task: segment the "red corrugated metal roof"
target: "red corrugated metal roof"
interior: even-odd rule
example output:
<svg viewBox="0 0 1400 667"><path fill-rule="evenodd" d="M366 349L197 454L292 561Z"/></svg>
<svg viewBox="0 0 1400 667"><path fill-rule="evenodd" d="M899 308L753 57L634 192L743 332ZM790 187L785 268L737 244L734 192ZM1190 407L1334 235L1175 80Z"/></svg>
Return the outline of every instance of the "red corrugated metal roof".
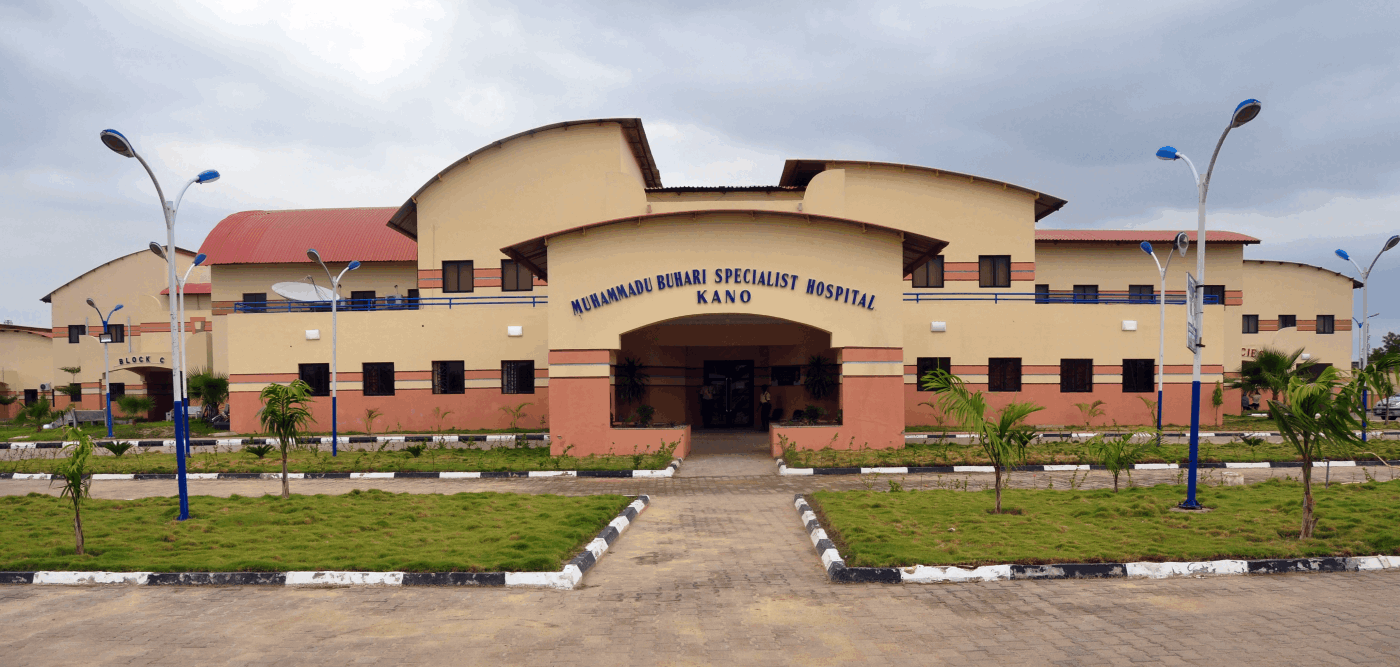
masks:
<svg viewBox="0 0 1400 667"><path fill-rule="evenodd" d="M212 283L187 283L184 290L186 295L197 294L212 294ZM169 287L161 290L160 295L169 295Z"/></svg>
<svg viewBox="0 0 1400 667"><path fill-rule="evenodd" d="M200 251L208 256L207 264L311 263L305 252L314 247L325 262L417 262L417 243L385 225L398 208L347 208L270 211L246 211L233 214L220 221L205 239Z"/></svg>
<svg viewBox="0 0 1400 667"><path fill-rule="evenodd" d="M1036 232L1036 241L1093 242L1122 242L1139 243L1143 241L1154 243L1171 243L1179 232L1167 230L1084 230L1039 229ZM1256 244L1261 243L1259 239L1242 234L1225 231L1207 231L1206 243L1225 243ZM1196 232L1188 230L1187 235L1193 243L1196 239Z"/></svg>

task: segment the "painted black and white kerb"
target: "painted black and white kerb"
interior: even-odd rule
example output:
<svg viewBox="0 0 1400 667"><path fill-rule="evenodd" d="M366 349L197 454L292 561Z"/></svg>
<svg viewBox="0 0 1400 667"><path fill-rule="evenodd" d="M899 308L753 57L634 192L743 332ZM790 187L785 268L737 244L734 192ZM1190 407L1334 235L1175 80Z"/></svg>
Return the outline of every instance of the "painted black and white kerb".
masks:
<svg viewBox="0 0 1400 667"><path fill-rule="evenodd" d="M815 475L902 474L994 473L992 465L917 466L794 468L788 467L782 458L776 460L780 475L794 476ZM1259 462L1202 462L1197 465L1202 469L1237 469L1302 468L1302 461L1263 461ZM1060 464L1056 465L1024 465L1010 467L1011 472L1060 472L1106 470L1105 466L1094 464ZM1313 462L1313 468L1372 466L1400 466L1400 460L1385 461L1375 460L1356 460L1348 461ZM1133 470L1175 470L1188 468L1186 464L1168 463L1144 463L1133 465Z"/></svg>
<svg viewBox="0 0 1400 667"><path fill-rule="evenodd" d="M504 446L521 438L528 442L550 442L549 433L525 433L521 434L414 435L364 436L341 436L336 439L339 445L411 443L464 443L477 442L496 443ZM278 445L275 438L195 438L190 440L191 447L224 447L232 451L248 445ZM44 441L40 442L14 442L0 443L0 449L59 449L76 444L72 441ZM175 447L174 439L146 440L99 439L94 442L99 445L106 443L125 443L137 447ZM302 437L296 440L300 444L332 445L332 437Z"/></svg>
<svg viewBox="0 0 1400 667"><path fill-rule="evenodd" d="M195 572L173 573L139 572L70 572L62 571L0 572L0 584L73 585L135 585L158 586L236 585L309 586L528 586L571 590L579 584L583 577L650 503L649 496L639 495L575 557L558 572L429 572L361 572L339 571L241 572Z"/></svg>
<svg viewBox="0 0 1400 667"><path fill-rule="evenodd" d="M664 470L589 470L462 472L443 471L375 472L334 472L288 473L289 479L483 479L568 477L593 478L672 478L683 460L678 458L673 460ZM187 480L237 480L260 479L281 480L281 473L187 473ZM177 479L175 474L154 473L101 473L92 475L92 481L169 480ZM29 480L50 480L54 475L47 473L0 473L0 479Z"/></svg>
<svg viewBox="0 0 1400 667"><path fill-rule="evenodd" d="M1112 578L1163 578L1191 576L1363 571L1400 568L1400 556L1338 557L1292 559L1226 560L1195 562L1076 563L1044 565L999 564L966 569L953 566L871 567L848 567L804 497L795 495L794 505L828 574L829 580L836 583L951 583L1006 580Z"/></svg>

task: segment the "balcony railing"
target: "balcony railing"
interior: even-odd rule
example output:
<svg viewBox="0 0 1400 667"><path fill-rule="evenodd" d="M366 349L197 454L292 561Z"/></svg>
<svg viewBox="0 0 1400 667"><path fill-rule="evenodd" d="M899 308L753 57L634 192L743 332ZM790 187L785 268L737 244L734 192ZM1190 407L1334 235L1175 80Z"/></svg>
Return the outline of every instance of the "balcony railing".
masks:
<svg viewBox="0 0 1400 667"><path fill-rule="evenodd" d="M917 303L932 301L990 301L994 303L1004 302L1031 302L1039 304L1110 304L1155 305L1160 303L1160 295L1141 295L1122 293L1077 294L1070 291L1052 291L1044 292L905 292L903 301ZM1169 305L1186 305L1186 296L1182 294L1168 294L1165 301ZM1218 295L1204 295L1204 304L1209 305L1222 303Z"/></svg>
<svg viewBox="0 0 1400 667"><path fill-rule="evenodd" d="M341 299L336 308L343 312L419 310L425 308L458 308L476 306L504 305L533 307L547 305L547 295L501 295L438 297L382 297L371 299ZM295 301L279 300L269 301L235 302L233 309L236 313L331 312L331 301Z"/></svg>

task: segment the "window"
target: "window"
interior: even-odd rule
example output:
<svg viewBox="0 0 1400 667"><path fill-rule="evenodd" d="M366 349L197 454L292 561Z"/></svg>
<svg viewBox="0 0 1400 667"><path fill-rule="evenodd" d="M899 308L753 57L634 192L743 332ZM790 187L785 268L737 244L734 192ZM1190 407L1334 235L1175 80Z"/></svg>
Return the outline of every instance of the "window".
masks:
<svg viewBox="0 0 1400 667"><path fill-rule="evenodd" d="M1022 383L1021 358L989 358L988 363L988 389L992 392L1020 392Z"/></svg>
<svg viewBox="0 0 1400 667"><path fill-rule="evenodd" d="M949 357L918 357L917 362L916 391L930 391L924 387L924 381L928 374L938 370L951 373L951 365Z"/></svg>
<svg viewBox="0 0 1400 667"><path fill-rule="evenodd" d="M376 363L362 363L363 396L391 396L395 395L394 374L394 364L390 362L380 362Z"/></svg>
<svg viewBox="0 0 1400 667"><path fill-rule="evenodd" d="M501 286L501 291L533 291L533 275L523 266L512 260L501 260L502 281Z"/></svg>
<svg viewBox="0 0 1400 667"><path fill-rule="evenodd" d="M267 293L243 293L241 301L245 304L243 312L266 312Z"/></svg>
<svg viewBox="0 0 1400 667"><path fill-rule="evenodd" d="M771 374L771 381L774 386L797 386L800 382L801 366L774 366L770 368Z"/></svg>
<svg viewBox="0 0 1400 667"><path fill-rule="evenodd" d="M1060 389L1062 393L1078 393L1093 392L1093 359L1062 359L1060 367Z"/></svg>
<svg viewBox="0 0 1400 667"><path fill-rule="evenodd" d="M534 394L534 363L532 359L522 361L502 361L502 394Z"/></svg>
<svg viewBox="0 0 1400 667"><path fill-rule="evenodd" d="M69 397L71 402L78 403L82 402L82 385L79 383L70 383L62 393L66 394Z"/></svg>
<svg viewBox="0 0 1400 667"><path fill-rule="evenodd" d="M432 366L432 390L434 394L464 394L464 361L433 361Z"/></svg>
<svg viewBox="0 0 1400 667"><path fill-rule="evenodd" d="M926 263L916 268L913 273L912 286L916 288L944 288L944 257L940 255L934 257Z"/></svg>
<svg viewBox="0 0 1400 667"><path fill-rule="evenodd" d="M1098 285L1075 285L1073 288L1073 299L1074 303L1098 303Z"/></svg>
<svg viewBox="0 0 1400 667"><path fill-rule="evenodd" d="M362 291L351 291L351 303L348 309L353 310L365 311L373 309L376 296L376 292L372 290L366 290Z"/></svg>
<svg viewBox="0 0 1400 667"><path fill-rule="evenodd" d="M117 382L109 383L109 390L112 400L115 400L125 396L125 383Z"/></svg>
<svg viewBox="0 0 1400 667"><path fill-rule="evenodd" d="M1152 285L1129 285L1129 303L1155 303L1155 292Z"/></svg>
<svg viewBox="0 0 1400 667"><path fill-rule="evenodd" d="M304 382L310 387L312 396L330 396L330 369L329 364L323 363L299 364L299 379Z"/></svg>
<svg viewBox="0 0 1400 667"><path fill-rule="evenodd" d="M82 336L86 335L86 325L68 325L68 342L71 344L78 344L80 341Z"/></svg>
<svg viewBox="0 0 1400 667"><path fill-rule="evenodd" d="M1259 333L1259 315L1242 315L1242 333L1247 334L1255 334Z"/></svg>
<svg viewBox="0 0 1400 667"><path fill-rule="evenodd" d="M1155 367L1155 359L1124 359L1122 367L1122 374L1123 378L1122 389L1123 393L1150 392L1154 391Z"/></svg>
<svg viewBox="0 0 1400 667"><path fill-rule="evenodd" d="M1203 304L1209 305L1210 304L1223 305L1225 302L1225 286L1221 285L1204 285L1204 299Z"/></svg>
<svg viewBox="0 0 1400 667"><path fill-rule="evenodd" d="M1040 304L1051 303L1049 284L1035 284L1035 303Z"/></svg>
<svg viewBox="0 0 1400 667"><path fill-rule="evenodd" d="M1281 330L1285 328L1292 328L1297 326L1296 319L1296 315L1279 315L1278 328Z"/></svg>
<svg viewBox="0 0 1400 667"><path fill-rule="evenodd" d="M38 394L38 390L34 389L25 389L23 392L23 401L26 406L36 403L39 399Z"/></svg>
<svg viewBox="0 0 1400 667"><path fill-rule="evenodd" d="M1333 334L1335 330L1335 316L1331 315L1318 315L1316 322L1316 334Z"/></svg>
<svg viewBox="0 0 1400 667"><path fill-rule="evenodd" d="M107 326L107 332L111 337L111 343L121 343L125 342L125 324L108 324Z"/></svg>
<svg viewBox="0 0 1400 667"><path fill-rule="evenodd" d="M1010 256L1002 255L993 256L983 255L979 257L979 287L1010 287Z"/></svg>
<svg viewBox="0 0 1400 667"><path fill-rule="evenodd" d="M462 293L474 291L474 261L444 261L442 265L442 292L447 293Z"/></svg>
<svg viewBox="0 0 1400 667"><path fill-rule="evenodd" d="M404 301L403 309L415 310L419 309L420 290L415 288L407 290L407 295Z"/></svg>

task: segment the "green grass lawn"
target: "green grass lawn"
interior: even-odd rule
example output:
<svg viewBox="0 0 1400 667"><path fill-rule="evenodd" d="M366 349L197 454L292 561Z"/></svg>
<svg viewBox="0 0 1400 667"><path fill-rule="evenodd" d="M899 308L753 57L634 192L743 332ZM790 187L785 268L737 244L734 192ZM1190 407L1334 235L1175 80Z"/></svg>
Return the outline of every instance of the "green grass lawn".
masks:
<svg viewBox="0 0 1400 667"><path fill-rule="evenodd" d="M75 556L70 503L44 494L0 498L0 571L63 570L92 571L285 571L302 570L406 571L557 571L632 500L620 495L602 495L575 497L500 493L462 493L451 495L398 494L357 490L345 495L239 497L190 497L191 520L177 523L178 499L88 500L83 511L87 554Z"/></svg>
<svg viewBox="0 0 1400 667"><path fill-rule="evenodd" d="M328 445L315 452L302 448L291 452L288 459L290 472L526 471L537 470L601 470L664 469L672 460L668 451L649 454L603 455L580 457L549 455L549 447L500 447L489 450L445 447L424 443L427 447L416 457L406 450L350 450L343 447L337 456L331 456ZM260 473L281 472L280 452L275 449L260 459L250 452L202 452L200 447L187 460L187 472L225 472ZM135 453L138 448L133 448L120 457L101 455L89 459L90 469L96 473L175 473L176 455L150 452ZM0 462L0 472L38 473L55 471L61 458L25 458ZM62 449L25 451L26 455L62 457ZM107 454L100 447L98 453Z"/></svg>
<svg viewBox="0 0 1400 667"><path fill-rule="evenodd" d="M140 422L133 424L114 424L114 437L120 439L169 439L174 437L174 421ZM63 429L38 431L31 426L15 426L8 423L0 423L0 442L39 442L64 440L64 433ZM216 431L204 423L199 421L191 421L192 438L206 437ZM83 431L95 438L106 439L106 424L90 424L82 427Z"/></svg>
<svg viewBox="0 0 1400 667"><path fill-rule="evenodd" d="M1302 489L1298 482L1273 480L1245 487L1205 487L1198 490L1198 500L1214 511L1198 514L1168 511L1186 496L1182 486L1133 487L1117 494L1107 491L1004 490L1003 508L1020 510L1020 514L992 515L994 491L817 492L807 497L849 566L957 565L966 567L1002 563L1036 564L1082 562L1180 561L1400 554L1400 481L1340 485L1326 489L1314 484L1319 521L1313 539L1299 541Z"/></svg>

